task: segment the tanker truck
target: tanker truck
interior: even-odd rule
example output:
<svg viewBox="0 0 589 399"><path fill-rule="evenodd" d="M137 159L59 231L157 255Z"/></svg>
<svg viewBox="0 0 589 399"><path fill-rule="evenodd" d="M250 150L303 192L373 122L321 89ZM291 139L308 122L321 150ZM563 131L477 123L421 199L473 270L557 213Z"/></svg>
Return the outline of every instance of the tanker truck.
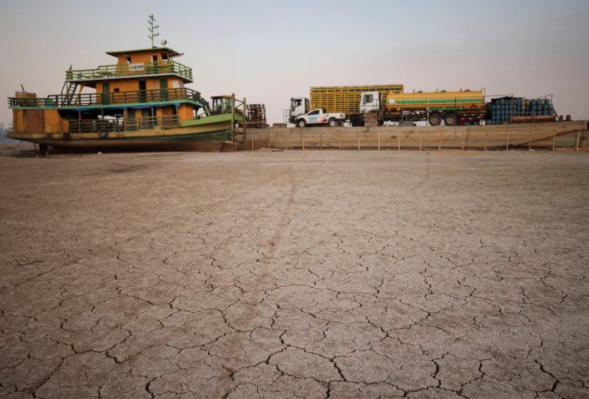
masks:
<svg viewBox="0 0 589 399"><path fill-rule="evenodd" d="M343 113L347 119L354 125L360 125L363 121L363 115L360 109L361 100L364 93L378 93L379 97L382 101L386 101L387 96L391 93L403 93L404 88L402 84L387 84L383 85L341 86L319 87L310 87L310 99L303 97L297 97L291 98L291 104L290 109L285 111L285 123L296 123L301 116L306 114L312 110L323 110L323 112L332 114Z"/></svg>
<svg viewBox="0 0 589 399"><path fill-rule="evenodd" d="M438 126L444 121L445 125L451 125L478 124L485 116L486 111L484 101L484 89L476 91L466 90L450 92L446 91L401 93L389 92L385 97L382 93L374 91L362 93L359 108L364 124L368 126L381 125L386 122L403 122L428 121L431 126Z"/></svg>

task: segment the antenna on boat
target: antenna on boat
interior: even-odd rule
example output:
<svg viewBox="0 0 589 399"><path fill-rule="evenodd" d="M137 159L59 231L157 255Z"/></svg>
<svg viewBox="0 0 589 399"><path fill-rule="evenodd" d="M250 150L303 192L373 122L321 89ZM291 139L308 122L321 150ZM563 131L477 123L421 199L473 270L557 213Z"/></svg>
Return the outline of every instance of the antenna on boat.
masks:
<svg viewBox="0 0 589 399"><path fill-rule="evenodd" d="M149 20L148 22L149 26L148 30L150 31L150 35L148 36L151 40L151 41L152 48L155 48L154 42L154 38L160 35L158 34L160 33L154 33L157 28L158 30L159 26L160 25L153 25L156 20L153 15L149 15Z"/></svg>

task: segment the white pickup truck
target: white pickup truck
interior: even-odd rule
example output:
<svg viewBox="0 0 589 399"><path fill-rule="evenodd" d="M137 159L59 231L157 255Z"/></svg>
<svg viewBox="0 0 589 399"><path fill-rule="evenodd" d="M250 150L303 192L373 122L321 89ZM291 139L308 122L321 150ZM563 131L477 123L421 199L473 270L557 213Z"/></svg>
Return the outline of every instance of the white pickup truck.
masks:
<svg viewBox="0 0 589 399"><path fill-rule="evenodd" d="M332 127L340 125L347 119L344 113L326 113L324 109L316 109L304 114L296 116L295 122L296 126L300 127L304 127L308 125L312 125L327 124Z"/></svg>

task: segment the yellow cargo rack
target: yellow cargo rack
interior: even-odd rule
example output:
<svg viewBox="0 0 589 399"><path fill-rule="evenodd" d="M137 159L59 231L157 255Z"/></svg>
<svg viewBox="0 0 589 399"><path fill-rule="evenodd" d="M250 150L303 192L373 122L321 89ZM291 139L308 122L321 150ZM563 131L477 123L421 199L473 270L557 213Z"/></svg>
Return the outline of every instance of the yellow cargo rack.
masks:
<svg viewBox="0 0 589 399"><path fill-rule="evenodd" d="M339 112L347 114L358 114L361 97L362 92L373 92L377 91L381 93L383 103L386 103L386 97L389 92L400 93L404 93L404 86L401 84L384 84L382 85L348 86L311 87L310 92L310 109L316 109L320 108L332 113Z"/></svg>

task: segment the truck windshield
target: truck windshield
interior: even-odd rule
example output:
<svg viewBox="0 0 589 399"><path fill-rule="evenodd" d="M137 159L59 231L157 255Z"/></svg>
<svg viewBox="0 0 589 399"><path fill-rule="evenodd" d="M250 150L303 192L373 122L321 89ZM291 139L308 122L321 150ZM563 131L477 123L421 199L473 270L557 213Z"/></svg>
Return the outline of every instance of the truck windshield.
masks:
<svg viewBox="0 0 589 399"><path fill-rule="evenodd" d="M291 111L293 111L302 104L302 100L300 99L292 99L291 102Z"/></svg>

